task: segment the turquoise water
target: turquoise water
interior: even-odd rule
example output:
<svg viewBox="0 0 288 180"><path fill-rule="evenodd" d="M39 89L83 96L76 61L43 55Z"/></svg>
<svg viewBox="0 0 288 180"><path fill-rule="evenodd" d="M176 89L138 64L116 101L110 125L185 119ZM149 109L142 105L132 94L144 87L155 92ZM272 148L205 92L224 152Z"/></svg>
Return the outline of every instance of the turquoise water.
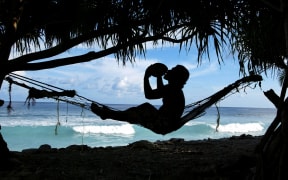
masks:
<svg viewBox="0 0 288 180"><path fill-rule="evenodd" d="M274 118L276 113L275 109L269 108L248 108L220 107L220 111L221 117L218 132L216 132L216 127L217 111L215 107L211 107L204 116L189 122L179 130L164 136L156 134L147 129L138 126L112 120L102 120L97 116L89 111L80 108L76 106L70 105L64 103L59 105L59 112L57 109L57 103L51 102L39 102L29 108L22 102L13 102L13 111L9 114L6 109L7 104L0 108L0 123L2 127L1 131L4 138L7 141L9 149L13 151L19 151L30 148L37 148L43 144L49 144L55 148L66 147L73 144L84 144L92 147L123 146L138 140L147 140L151 141L166 140L173 138L183 138L186 140L197 140L210 138L214 139L244 134L259 135L263 135L269 125ZM132 105L117 105L108 105L120 109L126 109ZM59 122L61 126L56 126Z"/></svg>

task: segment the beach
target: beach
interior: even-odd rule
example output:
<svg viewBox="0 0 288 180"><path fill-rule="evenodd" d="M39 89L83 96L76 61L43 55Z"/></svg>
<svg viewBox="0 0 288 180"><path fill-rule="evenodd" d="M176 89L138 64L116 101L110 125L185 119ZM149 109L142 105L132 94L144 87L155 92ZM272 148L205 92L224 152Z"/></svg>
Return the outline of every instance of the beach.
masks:
<svg viewBox="0 0 288 180"><path fill-rule="evenodd" d="M228 179L239 180L252 178L255 168L257 158L254 151L262 136L253 136L244 134L240 136L233 136L229 138L196 140L186 141L187 140L177 138L163 141L157 141L153 142L145 140L137 141L125 146L103 147L90 147L86 145L71 145L65 148L54 148L47 144L42 145L38 148L27 149L20 151L13 151L10 162L10 166L2 167L0 174L1 179L101 179L105 180L126 179L146 179L168 180L181 179Z"/></svg>

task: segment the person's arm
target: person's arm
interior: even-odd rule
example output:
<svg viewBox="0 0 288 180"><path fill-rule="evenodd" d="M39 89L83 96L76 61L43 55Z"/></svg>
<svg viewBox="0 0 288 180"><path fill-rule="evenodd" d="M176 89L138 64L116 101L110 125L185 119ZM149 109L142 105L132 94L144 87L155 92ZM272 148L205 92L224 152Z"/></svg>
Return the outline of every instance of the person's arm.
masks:
<svg viewBox="0 0 288 180"><path fill-rule="evenodd" d="M163 84L162 77L157 77L157 89L152 89L152 88L150 84L149 79L151 76L151 74L148 67L146 71L145 70L144 81L144 93L146 98L149 99L157 99L162 98L162 96L161 89L162 89L164 85Z"/></svg>
<svg viewBox="0 0 288 180"><path fill-rule="evenodd" d="M157 77L157 89L161 89L165 86L164 85L163 81L162 76L158 76L160 77Z"/></svg>

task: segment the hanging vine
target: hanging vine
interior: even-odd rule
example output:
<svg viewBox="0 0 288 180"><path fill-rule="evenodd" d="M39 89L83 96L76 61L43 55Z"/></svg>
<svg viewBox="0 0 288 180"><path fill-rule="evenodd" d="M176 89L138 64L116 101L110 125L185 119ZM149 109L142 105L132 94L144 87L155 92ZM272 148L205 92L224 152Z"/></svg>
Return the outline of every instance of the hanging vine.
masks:
<svg viewBox="0 0 288 180"><path fill-rule="evenodd" d="M66 117L65 121L67 124L68 120L68 107L69 103L67 101L66 103Z"/></svg>
<svg viewBox="0 0 288 180"><path fill-rule="evenodd" d="M61 124L60 121L60 111L59 113L60 109L59 111L59 105L60 101L58 99L57 102L57 109L56 107L57 111L57 122L55 128L55 135L58 135L58 126L59 128Z"/></svg>
<svg viewBox="0 0 288 180"><path fill-rule="evenodd" d="M11 94L12 90L12 82L9 82L8 90L9 96L9 102L7 106L8 113L12 113L10 112L13 111L12 102L12 98Z"/></svg>
<svg viewBox="0 0 288 180"><path fill-rule="evenodd" d="M82 109L81 113L82 121L82 125L83 129L82 136L82 145L84 145L84 128L85 128L84 124L85 112L83 106ZM82 147L83 149L83 146Z"/></svg>

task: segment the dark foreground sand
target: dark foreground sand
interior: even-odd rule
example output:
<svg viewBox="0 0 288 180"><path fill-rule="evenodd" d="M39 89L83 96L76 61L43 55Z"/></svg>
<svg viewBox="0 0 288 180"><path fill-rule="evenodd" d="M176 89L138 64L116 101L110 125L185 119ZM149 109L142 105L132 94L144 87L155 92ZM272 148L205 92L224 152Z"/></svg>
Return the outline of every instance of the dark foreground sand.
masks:
<svg viewBox="0 0 288 180"><path fill-rule="evenodd" d="M175 179L179 180L192 179L219 179L223 180L228 179L251 179L255 170L256 158L254 151L255 147L261 138L243 135L242 136L216 140L211 139L198 141L187 141L180 139L172 139L168 141L149 142L147 141L139 141L126 146L117 147L93 148L86 146L73 145L62 149L56 149L47 145L43 145L37 149L30 149L19 152L13 152L12 167L1 168L0 173L0 179L70 179L92 179L115 180L119 179L128 180L132 179L157 180L164 180Z"/></svg>

